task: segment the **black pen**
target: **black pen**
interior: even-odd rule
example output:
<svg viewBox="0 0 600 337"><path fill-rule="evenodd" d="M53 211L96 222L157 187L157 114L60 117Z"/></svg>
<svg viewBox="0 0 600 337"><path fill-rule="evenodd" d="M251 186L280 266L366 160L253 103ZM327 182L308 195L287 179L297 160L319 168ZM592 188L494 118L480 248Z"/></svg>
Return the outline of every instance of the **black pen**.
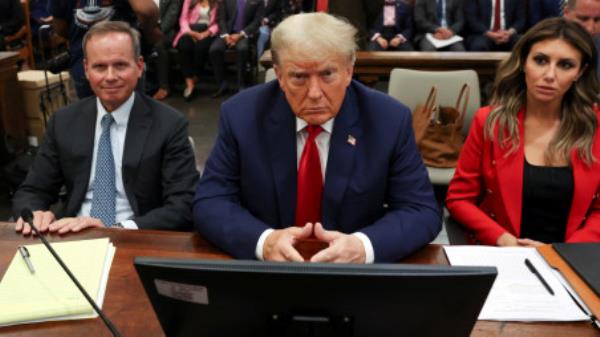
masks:
<svg viewBox="0 0 600 337"><path fill-rule="evenodd" d="M31 261L30 256L28 249L24 246L18 246L18 250L20 254L25 262L31 274L35 274L35 270Z"/></svg>
<svg viewBox="0 0 600 337"><path fill-rule="evenodd" d="M530 271L537 277L549 293L554 296L554 292L552 289L532 263L530 261L527 257L525 260L525 264Z"/></svg>

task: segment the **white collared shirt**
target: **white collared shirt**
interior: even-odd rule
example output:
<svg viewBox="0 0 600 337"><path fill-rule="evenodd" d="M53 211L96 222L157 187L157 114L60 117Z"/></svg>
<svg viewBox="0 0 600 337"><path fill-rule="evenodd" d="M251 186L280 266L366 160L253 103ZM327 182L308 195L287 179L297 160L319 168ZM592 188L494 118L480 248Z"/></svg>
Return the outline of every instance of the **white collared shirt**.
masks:
<svg viewBox="0 0 600 337"><path fill-rule="evenodd" d="M505 24L505 14L504 7L505 9L504 0L500 0L500 6L501 4L500 13L500 30L504 30L506 29ZM492 7L491 16L489 30L493 30L494 25L494 21L495 15L494 16L495 10L495 6L496 0L491 0L491 9Z"/></svg>
<svg viewBox="0 0 600 337"><path fill-rule="evenodd" d="M322 174L323 177L326 177L326 172L331 136L335 118L332 118L320 126L324 130L319 133L315 139L319 154ZM296 117L297 168L298 168L303 150L308 136L308 132L306 129L307 124L306 121ZM362 241L365 252L365 263L374 263L374 252L372 244L369 238L363 232L356 232L352 234L356 236ZM261 235L257 243L255 254L258 260L264 260L263 253L264 243L268 235L274 231L273 229L266 229Z"/></svg>
<svg viewBox="0 0 600 337"><path fill-rule="evenodd" d="M111 113L115 122L110 126L111 138L111 145L115 166L115 179L117 196L115 205L116 209L115 220L125 228L132 229L138 229L137 224L131 218L135 216L125 193L122 174L122 163L124 147L128 121L135 97L133 92L129 99ZM92 162L89 182L87 191L79 212L77 216L90 216L92 204L95 174L99 141L102 131L101 121L104 115L108 113L97 97L96 101L97 111ZM108 226L113 224L104 224Z"/></svg>

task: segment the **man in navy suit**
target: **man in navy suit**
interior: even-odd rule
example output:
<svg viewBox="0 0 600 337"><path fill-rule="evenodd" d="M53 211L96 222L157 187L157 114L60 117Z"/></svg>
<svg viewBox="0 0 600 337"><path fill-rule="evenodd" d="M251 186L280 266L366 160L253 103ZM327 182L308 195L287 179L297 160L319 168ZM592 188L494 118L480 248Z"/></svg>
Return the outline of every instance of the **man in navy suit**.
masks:
<svg viewBox="0 0 600 337"><path fill-rule="evenodd" d="M464 4L466 28L464 33L468 35L466 41L468 49L474 51L510 51L518 39L520 34L524 31L526 23L525 7L521 0L466 0Z"/></svg>
<svg viewBox="0 0 600 337"><path fill-rule="evenodd" d="M356 29L343 21L322 12L291 16L278 25L272 36L272 49L277 80L244 91L223 104L220 113L219 134L196 192L193 215L196 228L206 238L236 258L284 261L304 261L296 245L311 237L325 243L326 248L309 258L314 262L352 262L395 261L413 252L433 240L441 228L440 215L426 171L415 144L410 110L389 96L370 89L352 80L356 46Z"/></svg>

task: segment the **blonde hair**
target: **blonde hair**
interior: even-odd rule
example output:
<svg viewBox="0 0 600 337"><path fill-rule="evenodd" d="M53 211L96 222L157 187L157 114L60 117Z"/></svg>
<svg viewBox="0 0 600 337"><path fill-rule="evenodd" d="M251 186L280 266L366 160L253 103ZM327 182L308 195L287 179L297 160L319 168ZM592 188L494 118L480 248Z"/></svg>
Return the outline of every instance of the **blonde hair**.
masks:
<svg viewBox="0 0 600 337"><path fill-rule="evenodd" d="M334 54L345 56L350 64L354 64L356 51L358 47L356 41L357 29L344 19L327 14L318 12L320 13L308 13L298 14L290 16L281 22L274 30L271 37L271 47L273 60L276 65L280 64L282 55L296 59L300 59L304 61L321 61L329 57Z"/></svg>
<svg viewBox="0 0 600 337"><path fill-rule="evenodd" d="M597 117L593 107L597 100L597 94L599 90L599 83L597 77L597 51L593 40L589 33L578 24L561 18L550 18L542 21L533 27L518 41L509 58L500 64L495 81L491 102L492 110L487 118L485 126L485 134L488 139L496 138L502 147L509 147L508 154L516 151L520 143L517 115L520 109L526 105L527 89L523 69L532 46L536 43L543 41L558 39L565 41L579 51L582 56L581 69L582 73L578 80L574 82L562 99L560 128L549 145L544 155L546 163L551 164L557 156L562 157L569 161L571 150L576 149L578 157L588 165L592 164L594 160L592 152L593 139L597 128Z"/></svg>

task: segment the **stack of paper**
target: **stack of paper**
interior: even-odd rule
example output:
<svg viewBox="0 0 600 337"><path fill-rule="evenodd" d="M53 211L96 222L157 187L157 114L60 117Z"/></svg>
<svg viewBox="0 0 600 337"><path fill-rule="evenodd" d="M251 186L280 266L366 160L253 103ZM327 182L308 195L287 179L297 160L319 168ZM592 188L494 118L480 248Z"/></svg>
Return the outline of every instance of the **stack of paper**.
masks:
<svg viewBox="0 0 600 337"><path fill-rule="evenodd" d="M0 284L0 326L52 320L92 318L97 316L91 306L43 244L26 245L30 255L30 259L35 271L34 274L29 270L23 257L17 252L14 257ZM115 248L107 238L98 239L52 243L53 247L81 284L101 308L111 263L115 253Z"/></svg>
<svg viewBox="0 0 600 337"><path fill-rule="evenodd" d="M457 42L463 41L462 37L458 35L455 35L450 38L443 40L435 38L432 33L427 33L426 35L426 39L437 49L443 48L447 46L451 45Z"/></svg>
<svg viewBox="0 0 600 337"><path fill-rule="evenodd" d="M571 321L590 320L589 316L584 313L572 299L551 268L534 248L509 247L469 246L446 246L445 252L451 265L468 266L495 266L498 270L498 276L479 315L479 319L486 320L519 321ZM554 296L549 292L538 277L529 270L525 264L525 259L529 259L554 293Z"/></svg>

